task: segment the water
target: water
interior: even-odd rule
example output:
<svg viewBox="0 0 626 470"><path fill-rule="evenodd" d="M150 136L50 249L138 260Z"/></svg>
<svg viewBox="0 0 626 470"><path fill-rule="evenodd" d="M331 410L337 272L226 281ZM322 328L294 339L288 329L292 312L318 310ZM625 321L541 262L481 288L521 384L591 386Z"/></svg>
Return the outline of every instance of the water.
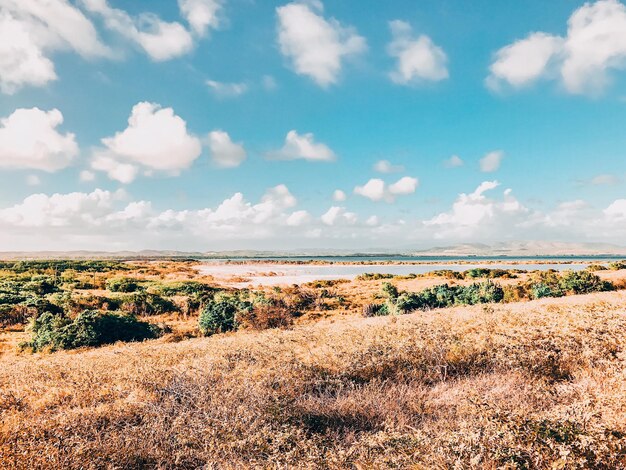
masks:
<svg viewBox="0 0 626 470"><path fill-rule="evenodd" d="M442 263L439 257L436 262L417 264L377 264L322 264L318 265L304 264L292 264L264 263L260 260L254 264L228 264L227 261L243 261L241 260L213 260L200 266L200 271L204 274L212 275L218 278L241 277L243 282L233 282L234 284L273 285L297 284L320 280L346 279L351 280L364 273L373 273L399 275L420 274L442 269L461 271L482 267L495 269L542 270L583 270L592 262L582 262L583 258L574 259L570 258L553 258L541 264L527 262L537 258L526 258L526 263L521 259L506 258L508 262L476 263L458 263L466 260L461 258L454 258L457 264L451 263ZM374 261L370 257L359 260L351 259L348 261ZM306 261L312 258L300 259L289 258L288 261ZM388 256L380 261L400 261L396 259L390 260ZM467 261L476 261L476 257L467 258ZM578 261L572 264L562 264L570 261ZM315 261L321 261L323 257L316 257ZM423 257L412 261L425 261ZM339 260L346 263L345 257ZM493 261L493 257L484 259ZM598 260L598 256L589 259ZM322 261L332 261L327 258ZM403 258L402 261L411 261Z"/></svg>

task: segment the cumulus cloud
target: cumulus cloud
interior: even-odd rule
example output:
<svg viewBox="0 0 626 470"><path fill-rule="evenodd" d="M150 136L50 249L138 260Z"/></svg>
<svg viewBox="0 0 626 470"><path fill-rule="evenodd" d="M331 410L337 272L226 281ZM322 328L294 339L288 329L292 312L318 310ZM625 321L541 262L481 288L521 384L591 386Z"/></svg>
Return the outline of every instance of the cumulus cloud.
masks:
<svg viewBox="0 0 626 470"><path fill-rule="evenodd" d="M412 29L409 23L399 20L394 20L389 23L392 35L392 40L388 47L388 53L398 61L396 67L390 74L391 80L398 84L417 84L427 81L440 81L448 78L447 57L442 48L438 46L426 35L420 35L417 39L413 37Z"/></svg>
<svg viewBox="0 0 626 470"><path fill-rule="evenodd" d="M376 178L371 178L368 182L361 186L356 186L354 189L354 193L361 196L369 199L373 201L380 201L384 199L387 195L386 187L385 183L382 179Z"/></svg>
<svg viewBox="0 0 626 470"><path fill-rule="evenodd" d="M131 200L123 190L114 192L98 189L91 192L77 192L62 194L34 194L17 203L0 208L0 243L17 250L68 249L144 249L148 247L191 250L226 249L263 246L269 249L302 247L302 241L306 239L320 247L339 246L350 248L417 243L432 244L432 239L443 240L447 243L470 242L490 243L507 240L579 240L620 242L626 234L626 199L618 199L598 209L582 200L566 201L544 213L528 208L515 198L511 190L497 191L500 186L497 181L484 181L470 194L460 193L450 208L424 220L412 217L382 223L378 215L369 215L363 218L339 205L333 206L315 219L306 209L296 207L299 202L284 184L268 189L257 203L248 201L242 193L236 193L214 206L197 209L162 209L145 200Z"/></svg>
<svg viewBox="0 0 626 470"><path fill-rule="evenodd" d="M32 249L63 249L68 246L87 248L101 247L113 248L121 246L126 247L145 248L149 242L163 243L172 239L192 240L196 243L219 240L248 239L252 240L269 239L285 231L285 227L298 227L307 225L310 218L302 211L289 212L298 202L285 185L279 185L267 190L258 203L247 202L241 193L236 193L215 207L196 210L156 210L149 201L128 201L124 191L113 192L97 189L90 193L77 192L64 194L33 194L17 204L0 210L0 242L11 241L11 246L18 248L28 246ZM41 239L33 228L46 229L46 240Z"/></svg>
<svg viewBox="0 0 626 470"><path fill-rule="evenodd" d="M286 222L288 226L296 227L304 225L311 221L311 215L305 210L299 210L295 211L287 217Z"/></svg>
<svg viewBox="0 0 626 470"><path fill-rule="evenodd" d="M193 47L193 37L183 25L177 22L166 22L153 13L142 13L135 17L131 17L126 11L111 7L106 0L81 0L87 10L102 17L106 28L115 32L138 46L145 51L153 61L164 61L179 57L189 52ZM182 2L186 5L196 5L203 2ZM194 18L199 18L198 14L194 13ZM197 8L192 11L197 12Z"/></svg>
<svg viewBox="0 0 626 470"><path fill-rule="evenodd" d="M94 172L89 170L82 170L79 174L79 181L84 182L91 182L95 180L96 176Z"/></svg>
<svg viewBox="0 0 626 470"><path fill-rule="evenodd" d="M528 213L528 209L523 206L512 194L510 190L504 191L502 200L492 200L484 194L495 189L500 185L498 181L485 181L478 186L475 191L469 194L461 193L449 212L444 212L424 222L424 226L436 228L435 237L440 238L474 237L478 232L485 233L497 226L503 226L504 220L511 221L520 218ZM514 223L508 227L514 227Z"/></svg>
<svg viewBox="0 0 626 470"><path fill-rule="evenodd" d="M464 165L464 161L458 156L456 155L452 155L452 156L444 161L444 166L447 168L457 168Z"/></svg>
<svg viewBox="0 0 626 470"><path fill-rule="evenodd" d="M50 55L59 51L71 51L87 58L110 56L111 52L99 39L96 29L88 18L67 0L51 0L44 2L33 0L4 0L0 6L0 91L7 94L12 94L25 86L42 86L57 78L54 65Z"/></svg>
<svg viewBox="0 0 626 470"><path fill-rule="evenodd" d="M620 184L621 180L618 176L609 174L603 174L593 177L589 182L593 185L605 185L607 186Z"/></svg>
<svg viewBox="0 0 626 470"><path fill-rule="evenodd" d="M496 171L499 169L504 156L504 154L501 150L498 150L487 153L479 162L480 166L480 170L487 173Z"/></svg>
<svg viewBox="0 0 626 470"><path fill-rule="evenodd" d="M343 191L338 189L333 192L333 200L337 202L341 202L346 200L347 198L346 193Z"/></svg>
<svg viewBox="0 0 626 470"><path fill-rule="evenodd" d="M207 80L206 83L207 85L217 97L222 98L231 98L240 96L246 93L249 89L247 84L243 83L232 83L220 82L213 80Z"/></svg>
<svg viewBox="0 0 626 470"><path fill-rule="evenodd" d="M569 19L567 33L564 37L552 35L544 32L536 32L499 50L490 68L490 74L487 80L487 85L494 89L499 89L504 84L517 88L527 86L542 78L559 80L568 92L577 94L596 93L604 89L609 81L611 70L622 70L626 65L626 6L616 0L600 0L594 3L587 3L573 12Z"/></svg>
<svg viewBox="0 0 626 470"><path fill-rule="evenodd" d="M68 166L79 151L74 134L70 133L60 133L57 129L63 122L63 115L57 108L46 112L37 108L30 109L17 109L10 116L0 119L0 168L11 169L34 169L52 172L59 170Z"/></svg>
<svg viewBox="0 0 626 470"><path fill-rule="evenodd" d="M209 132L208 139L208 144L210 151L212 160L215 165L221 168L231 168L238 167L246 159L247 155L242 143L236 143L232 141L228 133L220 130Z"/></svg>
<svg viewBox="0 0 626 470"><path fill-rule="evenodd" d="M188 22L195 34L202 37L206 35L209 29L214 29L218 28L220 24L219 13L222 7L222 0L177 0L181 14Z"/></svg>
<svg viewBox="0 0 626 470"><path fill-rule="evenodd" d="M325 144L315 142L313 133L307 133L300 135L294 130L290 130L286 136L284 145L281 149L267 153L267 156L272 159L287 160L291 160L302 159L312 161L334 161L336 157L335 153Z"/></svg>
<svg viewBox="0 0 626 470"><path fill-rule="evenodd" d="M332 206L320 218L323 224L328 226L332 226L340 224L344 224L353 225L358 221L358 217L355 213L347 211L344 207Z"/></svg>
<svg viewBox="0 0 626 470"><path fill-rule="evenodd" d="M413 177L405 176L387 187L386 183L381 179L377 178L373 178L363 185L354 187L354 193L361 196L369 199L373 201L380 201L393 202L396 196L407 195L415 192L419 183L418 179Z"/></svg>
<svg viewBox="0 0 626 470"><path fill-rule="evenodd" d="M375 163L373 168L375 172L383 173L383 174L400 172L404 171L404 166L400 165L394 165L388 160L380 160Z"/></svg>
<svg viewBox="0 0 626 470"><path fill-rule="evenodd" d="M188 133L185 120L175 114L173 108L163 108L156 103L140 102L133 107L128 122L128 128L102 140L104 148L96 150L92 162L92 169L106 172L111 178L126 183L132 181L140 169L160 171L172 175L177 175L182 170L188 168L201 153L201 143L198 138Z"/></svg>
<svg viewBox="0 0 626 470"><path fill-rule="evenodd" d="M28 175L26 179L26 184L30 186L37 186L41 184L41 179L38 175L32 174L30 175Z"/></svg>
<svg viewBox="0 0 626 470"><path fill-rule="evenodd" d="M613 221L618 220L626 220L626 199L618 199L611 203L608 207L603 210L604 215Z"/></svg>
<svg viewBox="0 0 626 470"><path fill-rule="evenodd" d="M390 185L389 186L388 190L391 195L406 195L411 194L415 192L419 184L418 179L413 177L405 176L400 179L396 182Z"/></svg>
<svg viewBox="0 0 626 470"><path fill-rule="evenodd" d="M327 87L338 82L344 59L357 55L365 51L367 47L365 39L359 35L354 28L344 26L334 18L326 19L322 16L324 7L320 1L293 2L276 9L278 20L278 42L281 52L290 62L292 67L297 74L308 76L322 87Z"/></svg>

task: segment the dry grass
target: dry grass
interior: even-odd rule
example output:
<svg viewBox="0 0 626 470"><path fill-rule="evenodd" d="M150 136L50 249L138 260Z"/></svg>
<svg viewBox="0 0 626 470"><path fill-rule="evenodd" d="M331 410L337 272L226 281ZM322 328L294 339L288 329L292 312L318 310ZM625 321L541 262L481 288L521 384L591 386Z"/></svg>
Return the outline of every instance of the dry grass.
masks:
<svg viewBox="0 0 626 470"><path fill-rule="evenodd" d="M32 355L5 352L0 358L0 460L2 468L408 468L626 468L626 314L626 293L618 292L488 307L468 307L405 316L365 319L340 317L290 329L247 332L175 342L164 339L137 344L118 344L100 349Z"/></svg>

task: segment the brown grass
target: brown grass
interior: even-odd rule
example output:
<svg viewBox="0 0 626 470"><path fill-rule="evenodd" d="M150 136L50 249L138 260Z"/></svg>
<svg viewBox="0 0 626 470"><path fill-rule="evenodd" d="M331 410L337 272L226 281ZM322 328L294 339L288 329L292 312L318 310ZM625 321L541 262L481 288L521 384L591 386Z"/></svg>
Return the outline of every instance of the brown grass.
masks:
<svg viewBox="0 0 626 470"><path fill-rule="evenodd" d="M5 351L0 357L0 467L5 468L408 468L626 468L626 314L626 293L618 292L490 307L466 307L405 316L364 319L340 318L282 330L247 332L174 342L164 339L137 344L118 344L100 349L31 355Z"/></svg>

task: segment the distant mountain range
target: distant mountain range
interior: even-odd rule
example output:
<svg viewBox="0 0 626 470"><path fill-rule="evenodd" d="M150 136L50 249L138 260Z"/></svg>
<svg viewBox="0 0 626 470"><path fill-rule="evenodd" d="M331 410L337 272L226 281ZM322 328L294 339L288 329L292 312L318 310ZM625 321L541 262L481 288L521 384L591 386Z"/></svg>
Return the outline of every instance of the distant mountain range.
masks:
<svg viewBox="0 0 626 470"><path fill-rule="evenodd" d="M611 255L626 255L626 247L611 244L595 243L576 243L531 241L529 242L508 242L489 245L483 244L464 244L452 246L436 247L426 250L414 251L410 254L416 256L529 256L558 256Z"/></svg>
<svg viewBox="0 0 626 470"><path fill-rule="evenodd" d="M311 249L276 251L238 250L223 251L191 252L166 250L117 251L113 252L101 251L76 251L0 252L0 259L8 260L23 259L88 259L92 258L119 259L147 259L170 258L182 259L187 258L248 258L344 256L370 256L374 255L385 256L442 256L455 257L478 256L482 257L497 256L523 257L560 256L626 256L626 247L611 244L593 243L576 243L536 241L524 242L519 241L489 244L472 243L449 246L444 246L421 250L404 249L395 251L388 249L351 250Z"/></svg>

